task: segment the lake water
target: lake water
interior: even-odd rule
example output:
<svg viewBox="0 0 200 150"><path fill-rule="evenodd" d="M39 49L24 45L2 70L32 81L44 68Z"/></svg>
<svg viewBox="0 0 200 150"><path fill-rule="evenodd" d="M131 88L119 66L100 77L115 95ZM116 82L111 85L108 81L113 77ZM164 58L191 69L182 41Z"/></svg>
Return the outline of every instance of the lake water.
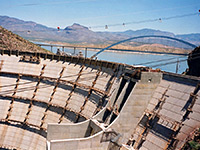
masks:
<svg viewBox="0 0 200 150"><path fill-rule="evenodd" d="M186 56L172 55L160 54L156 54L136 53L112 52L104 51L97 56L98 60L103 60L110 61L132 65L142 65L154 68L154 69L159 68L164 71L176 73L177 64L177 60L179 60L178 67L178 73L180 74L186 70L187 67L188 69L187 60L186 62L187 58ZM81 51L84 55L85 57L85 53L84 49L76 49L74 54L74 49L65 48L64 51L71 54L76 55ZM98 51L91 50L87 50L87 57L90 57ZM57 52L57 48L55 47L54 46L52 50L55 54ZM51 50L51 48L49 47L42 47L48 50ZM61 47L60 50L62 50Z"/></svg>

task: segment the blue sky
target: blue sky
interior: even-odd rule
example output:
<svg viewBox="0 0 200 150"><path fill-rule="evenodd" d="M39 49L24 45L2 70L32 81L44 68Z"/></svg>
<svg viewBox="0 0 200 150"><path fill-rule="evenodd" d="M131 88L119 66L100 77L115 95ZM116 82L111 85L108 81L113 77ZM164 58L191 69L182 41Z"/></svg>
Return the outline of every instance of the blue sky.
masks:
<svg viewBox="0 0 200 150"><path fill-rule="evenodd" d="M72 25L74 23L78 23L85 26L90 27L94 31L115 31L136 30L144 28L148 28L155 29L172 32L176 34L200 33L200 16L198 12L200 8L200 0L0 0L0 15L4 15L21 19L27 21L33 21L44 25L50 27L55 27L59 26L62 28ZM179 16L187 14L194 14L197 13L196 15L187 16L183 17L179 17L166 20L161 18L166 18L170 17ZM159 19L160 17L163 21L145 21L150 20ZM133 23L134 22L138 22L140 21L144 21L144 23ZM103 28L106 25L108 25L108 29ZM121 24L131 22L132 23L123 25ZM120 24L116 26L109 26L115 24Z"/></svg>

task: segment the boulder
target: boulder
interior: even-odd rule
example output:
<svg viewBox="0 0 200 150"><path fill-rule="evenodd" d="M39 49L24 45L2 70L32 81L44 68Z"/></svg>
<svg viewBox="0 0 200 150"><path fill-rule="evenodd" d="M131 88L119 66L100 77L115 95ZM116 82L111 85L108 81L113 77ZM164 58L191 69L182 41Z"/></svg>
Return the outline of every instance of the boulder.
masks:
<svg viewBox="0 0 200 150"><path fill-rule="evenodd" d="M186 74L189 75L200 77L200 46L198 47L196 47L193 51L189 53L187 62L189 67L189 68Z"/></svg>

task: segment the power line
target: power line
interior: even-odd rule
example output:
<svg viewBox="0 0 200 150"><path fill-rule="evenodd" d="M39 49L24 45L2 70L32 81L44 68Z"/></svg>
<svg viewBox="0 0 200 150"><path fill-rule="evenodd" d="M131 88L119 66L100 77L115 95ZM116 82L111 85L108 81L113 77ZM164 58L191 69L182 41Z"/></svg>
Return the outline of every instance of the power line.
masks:
<svg viewBox="0 0 200 150"><path fill-rule="evenodd" d="M133 24L138 24L145 23L156 22L161 21L159 22L166 20L181 18L192 16L199 15L200 13L198 12L194 13L190 13L181 15L177 15L168 17L164 17L151 19L143 20L138 21L126 22L115 24L109 24L105 25L93 26L89 27L92 29L93 28L104 28L104 26L106 30L107 29L110 27L119 26L123 26Z"/></svg>
<svg viewBox="0 0 200 150"><path fill-rule="evenodd" d="M170 62L162 63L150 66L149 67L153 68L161 66L163 66L171 64L177 63L177 61L172 61ZM179 60L179 62L183 62L189 60L194 60L200 58L200 54L195 54L193 55L193 58L189 58L181 60ZM194 56L198 56L196 57L194 57Z"/></svg>
<svg viewBox="0 0 200 150"><path fill-rule="evenodd" d="M150 66L149 67L153 68L167 65L172 64L173 64L177 63L177 59L176 61L174 61L163 63L158 64ZM187 59L182 59L184 60L179 60L179 62L183 62L189 60Z"/></svg>
<svg viewBox="0 0 200 150"><path fill-rule="evenodd" d="M147 62L138 64L133 64L136 65L145 65L154 63L166 61L173 60L178 58L182 58L181 57L177 57L175 58L171 58L163 59L152 61Z"/></svg>
<svg viewBox="0 0 200 150"><path fill-rule="evenodd" d="M77 18L79 20L84 20L88 19L86 20L92 19L96 19L107 18L116 17L130 15L146 14L157 12L170 11L172 10L185 9L189 7L196 6L200 4L200 3L197 3L195 4L183 6L180 6L168 8L164 8L149 10L136 11L135 13L135 11L131 12L126 12L118 14L109 15L97 16L93 17ZM119 25L121 25L120 23Z"/></svg>
<svg viewBox="0 0 200 150"><path fill-rule="evenodd" d="M96 26L92 26L88 27L89 29L98 28L102 28L109 29L109 27L122 26L124 26L134 24L148 23L153 22L161 22L167 20L175 19L179 18L183 18L197 15L200 15L200 9L199 12L191 13L180 15L171 16L167 17L154 18L150 19L137 21L125 22L114 24L109 24ZM26 30L13 30L13 32L26 32L30 34L32 32L44 32L48 31L46 29L42 30L34 30L28 29ZM51 32L61 32L66 30L62 29L59 26L55 28L52 28Z"/></svg>
<svg viewBox="0 0 200 150"><path fill-rule="evenodd" d="M182 56L178 57L172 58L163 59L152 61L147 62L138 64L133 64L136 65L148 65L154 63L163 62L167 61L177 59L180 59L184 57ZM192 60L200 57L200 54L196 53L198 54L193 54L191 55L195 58L188 58L180 61ZM178 62L176 61L172 61L174 62ZM150 67L154 66L152 65L153 66L148 66ZM171 62L168 63L171 63L173 63ZM168 62L166 62L167 64Z"/></svg>

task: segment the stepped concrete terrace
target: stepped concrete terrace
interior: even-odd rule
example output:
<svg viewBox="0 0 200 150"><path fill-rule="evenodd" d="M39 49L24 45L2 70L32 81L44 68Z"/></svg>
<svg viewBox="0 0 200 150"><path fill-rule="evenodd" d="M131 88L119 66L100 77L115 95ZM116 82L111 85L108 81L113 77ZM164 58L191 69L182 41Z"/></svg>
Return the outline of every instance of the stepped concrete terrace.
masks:
<svg viewBox="0 0 200 150"><path fill-rule="evenodd" d="M70 57L51 54L24 52L8 50L0 50L0 130L0 147L6 149L46 149L46 145L47 127L48 123L56 123L60 124L69 123L78 123L89 119L103 109L114 92L118 85L124 70L132 70L131 66L110 62L93 60L80 57Z"/></svg>
<svg viewBox="0 0 200 150"><path fill-rule="evenodd" d="M200 126L200 119L199 114L200 107L199 88L200 90L199 78L195 77L163 72L143 67L135 67L123 64L96 60L80 57L73 57L50 54L36 53L5 50L0 50L0 136L0 148L7 149L27 149L70 150L117 150L138 149L142 150L163 149L180 149L190 133Z"/></svg>

